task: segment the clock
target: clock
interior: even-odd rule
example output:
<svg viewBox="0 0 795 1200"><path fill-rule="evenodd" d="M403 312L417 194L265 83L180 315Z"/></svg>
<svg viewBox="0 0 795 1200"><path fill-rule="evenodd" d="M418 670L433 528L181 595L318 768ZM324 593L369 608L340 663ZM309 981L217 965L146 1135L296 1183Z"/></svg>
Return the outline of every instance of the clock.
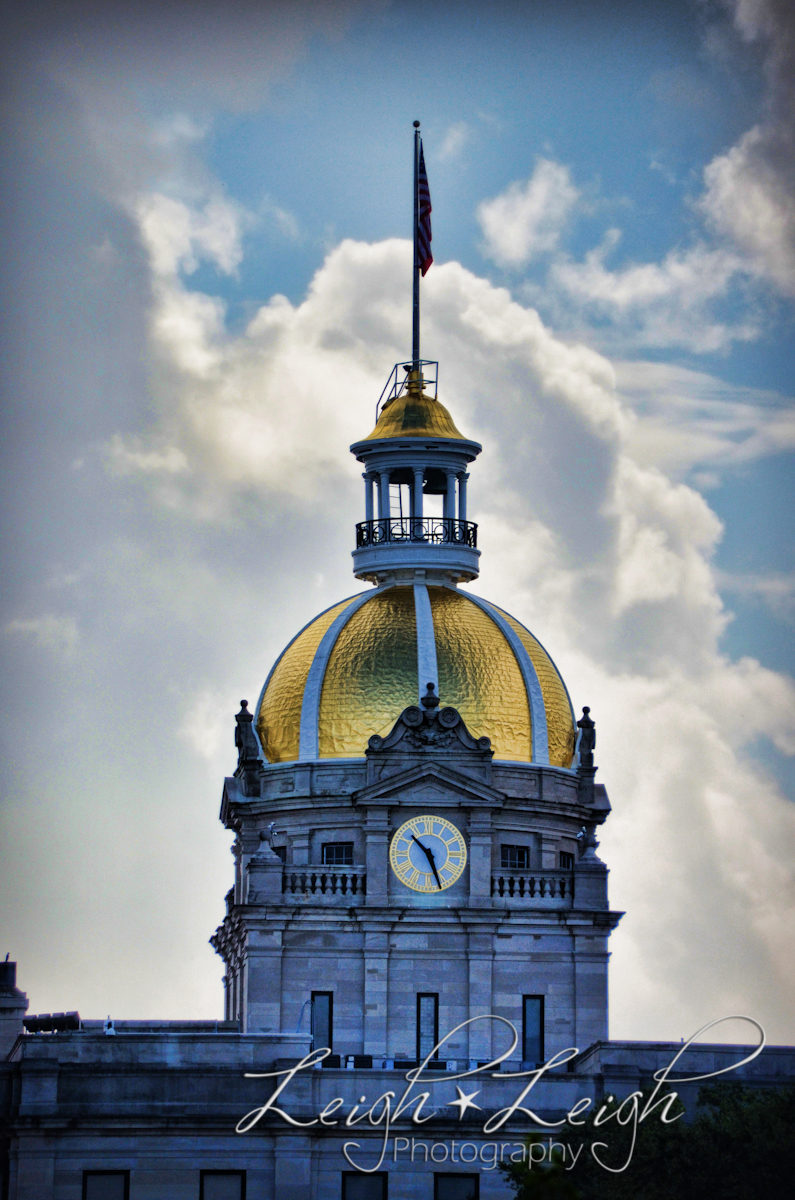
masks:
<svg viewBox="0 0 795 1200"><path fill-rule="evenodd" d="M409 819L400 826L393 837L390 848L390 865L400 881L413 890L424 893L434 893L447 889L462 875L467 859L467 852L463 835L451 822L442 817L425 815Z"/></svg>

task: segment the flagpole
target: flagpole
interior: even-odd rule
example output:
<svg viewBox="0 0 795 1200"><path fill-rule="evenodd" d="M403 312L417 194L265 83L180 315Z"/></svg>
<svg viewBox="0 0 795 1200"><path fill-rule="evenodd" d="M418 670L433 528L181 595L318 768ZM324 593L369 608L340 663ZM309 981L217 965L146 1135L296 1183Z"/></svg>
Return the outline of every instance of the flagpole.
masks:
<svg viewBox="0 0 795 1200"><path fill-rule="evenodd" d="M414 235L413 242L414 246L413 277L413 323L412 356L413 369L418 372L420 368L420 274L419 251L419 186L420 122L415 120L414 125Z"/></svg>

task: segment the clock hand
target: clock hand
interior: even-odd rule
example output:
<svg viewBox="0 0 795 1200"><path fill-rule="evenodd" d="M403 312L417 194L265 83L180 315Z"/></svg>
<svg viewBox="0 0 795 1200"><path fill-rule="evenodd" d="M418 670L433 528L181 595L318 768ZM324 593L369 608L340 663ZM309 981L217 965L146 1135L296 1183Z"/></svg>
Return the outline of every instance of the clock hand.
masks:
<svg viewBox="0 0 795 1200"><path fill-rule="evenodd" d="M420 842L418 838L413 833L412 835L413 840L418 844L425 854L437 883L440 890L443 888L436 868L434 855L430 849Z"/></svg>

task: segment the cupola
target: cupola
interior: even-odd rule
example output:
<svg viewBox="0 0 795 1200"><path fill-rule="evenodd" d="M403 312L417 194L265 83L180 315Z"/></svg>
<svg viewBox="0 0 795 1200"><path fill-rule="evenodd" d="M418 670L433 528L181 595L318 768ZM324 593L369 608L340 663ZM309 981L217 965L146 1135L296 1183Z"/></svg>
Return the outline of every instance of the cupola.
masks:
<svg viewBox="0 0 795 1200"><path fill-rule="evenodd" d="M467 520L467 467L481 451L481 444L463 437L437 395L438 363L420 360L395 365L378 403L375 429L365 438L351 446L351 451L365 468L365 519L356 525L356 548L353 552L355 577L378 584L424 582L453 585L475 579L479 573L476 524Z"/></svg>

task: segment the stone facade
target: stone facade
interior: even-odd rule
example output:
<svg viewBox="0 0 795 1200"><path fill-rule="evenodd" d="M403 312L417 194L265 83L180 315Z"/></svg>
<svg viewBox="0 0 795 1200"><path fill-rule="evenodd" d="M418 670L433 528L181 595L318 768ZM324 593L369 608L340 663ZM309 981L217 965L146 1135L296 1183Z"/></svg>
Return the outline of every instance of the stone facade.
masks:
<svg viewBox="0 0 795 1200"><path fill-rule="evenodd" d="M235 832L235 885L227 897L228 915L212 940L226 962L226 1016L248 1033L295 1027L314 990L334 993L334 1054L390 1059L416 1057L416 994L438 993L438 1029L448 1031L476 1016L493 1012L521 1027L523 995L544 996L544 1047L550 1054L572 1045L586 1046L607 1036L607 936L621 915L608 911L606 868L591 850L579 858L578 834L604 820L610 808L603 786L589 791L576 771L518 763L495 763L487 739L474 739L451 709L444 729L432 709L418 729L400 719L388 739L372 738L365 760L248 767L243 756L236 776L225 781L221 818ZM468 845L468 870L445 892L424 894L408 890L389 867L389 844L398 825L429 812L449 817ZM492 1055L491 1030L485 1022L465 1029L445 1051L455 1061L488 1060ZM350 846L350 864L330 867L323 862L323 846ZM526 866L503 866L512 857Z"/></svg>

